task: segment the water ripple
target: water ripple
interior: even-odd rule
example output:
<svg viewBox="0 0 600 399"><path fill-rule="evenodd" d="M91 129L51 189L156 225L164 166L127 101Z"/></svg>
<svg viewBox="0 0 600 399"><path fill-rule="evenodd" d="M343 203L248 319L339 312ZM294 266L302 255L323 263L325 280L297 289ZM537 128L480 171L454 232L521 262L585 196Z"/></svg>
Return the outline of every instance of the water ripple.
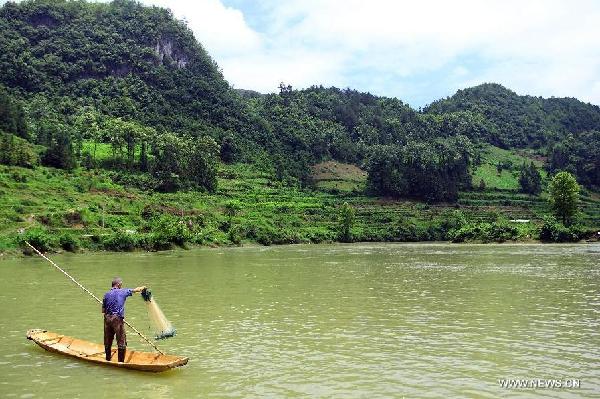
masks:
<svg viewBox="0 0 600 399"><path fill-rule="evenodd" d="M104 368L47 353L24 339L24 331L37 326L100 342L102 336L99 309L55 271L35 259L4 261L0 270L0 303L10 307L12 318L0 321L0 388L0 397L134 397L157 398L188 397L216 398L313 397L376 398L412 397L427 398L458 397L585 397L600 396L600 317L600 245L521 245L363 244L355 245L264 247L201 250L147 254L93 254L75 258L55 257L94 292L104 292L107 281L117 274L133 285L141 281L152 287L158 302L179 331L174 339L159 342L165 351L191 357L188 367L173 372L153 375ZM583 388L577 390L501 389L498 379L578 378ZM128 300L128 317L143 329L146 318L138 298ZM131 332L128 341L133 348L146 349ZM30 281L37 282L35 296L22 294L31 290ZM9 278L19 271L19 281Z"/></svg>

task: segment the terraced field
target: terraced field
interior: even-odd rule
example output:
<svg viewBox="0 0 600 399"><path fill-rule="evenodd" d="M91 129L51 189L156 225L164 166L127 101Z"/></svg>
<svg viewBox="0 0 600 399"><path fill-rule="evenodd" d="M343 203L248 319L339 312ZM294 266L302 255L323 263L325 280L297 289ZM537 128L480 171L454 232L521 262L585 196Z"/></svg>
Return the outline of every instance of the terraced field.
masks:
<svg viewBox="0 0 600 399"><path fill-rule="evenodd" d="M361 192L365 178L359 168L346 168L343 164L327 165L321 169L316 188L309 190L286 186L271 179L269 174L248 165L222 165L219 174L218 192L212 194L193 191L170 193L154 193L126 187L117 183L118 179L111 172L78 170L73 173L42 167L31 169L0 166L0 251L14 247L19 231L40 228L51 234L71 233L80 238L84 247L87 240L98 241L104 236L120 233L148 233L152 231L152 220L163 215L174 223L186 223L194 233L194 241L206 245L225 245L233 243L258 242L262 244L334 241L340 237L340 207L345 201L354 209L355 215L352 229L355 239L369 241L397 241L421 239L435 239L457 221L472 223L502 220L525 219L537 224L550 212L545 195L538 197L518 193L513 190L492 188L481 191L462 192L456 204L428 204L412 201L370 197ZM600 198L597 194L585 192L581 199L581 222L589 228L600 228ZM324 188L318 184L333 179L355 186L350 190Z"/></svg>

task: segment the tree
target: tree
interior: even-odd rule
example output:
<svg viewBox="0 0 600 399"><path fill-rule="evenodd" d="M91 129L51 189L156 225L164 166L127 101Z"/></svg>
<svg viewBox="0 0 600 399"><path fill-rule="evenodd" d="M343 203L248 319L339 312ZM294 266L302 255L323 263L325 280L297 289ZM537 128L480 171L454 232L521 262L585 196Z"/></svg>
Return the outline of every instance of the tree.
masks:
<svg viewBox="0 0 600 399"><path fill-rule="evenodd" d="M155 139L157 136L157 132L155 128L144 126L139 130L141 143L140 156L140 171L147 172L149 168L148 153L148 143Z"/></svg>
<svg viewBox="0 0 600 399"><path fill-rule="evenodd" d="M105 124L105 132L111 144L114 158L118 157L119 163L122 163L123 155L123 146L126 150L125 158L125 164L129 170L133 170L135 166L135 154L138 144L141 148L140 153L140 167L144 170L147 165L147 159L146 142L147 138L151 136L157 132L153 128L145 127L134 121L125 121L120 118L113 118L107 120Z"/></svg>
<svg viewBox="0 0 600 399"><path fill-rule="evenodd" d="M220 150L219 146L213 138L209 136L204 136L189 143L187 147L190 151L188 154L185 171L183 173L188 181L211 192L215 192L217 187L217 171L219 155Z"/></svg>
<svg viewBox="0 0 600 399"><path fill-rule="evenodd" d="M152 174L158 181L158 185L157 190L165 192L170 192L175 191L181 187L182 183L182 172L184 168L184 144L182 139L171 133L165 133L156 139L153 145L154 160L151 170Z"/></svg>
<svg viewBox="0 0 600 399"><path fill-rule="evenodd" d="M221 141L220 152L220 156L221 160L225 163L231 163L235 162L237 156L239 151L237 144L232 134L226 134Z"/></svg>
<svg viewBox="0 0 600 399"><path fill-rule="evenodd" d="M541 174L535 166L533 162L528 165L523 163L518 180L520 185L520 191L524 193L530 194L537 195L541 192Z"/></svg>
<svg viewBox="0 0 600 399"><path fill-rule="evenodd" d="M25 140L17 137L14 135L0 132L0 164L13 165L32 168L36 166L39 162L39 157L36 150L32 144Z"/></svg>
<svg viewBox="0 0 600 399"><path fill-rule="evenodd" d="M203 188L211 192L217 191L217 171L219 152L219 146L211 137L205 136L198 139L185 138L179 137L171 133L164 133L157 138L153 145L154 160L151 169L153 176L159 180L158 190L167 192L174 191L187 186L193 186Z"/></svg>
<svg viewBox="0 0 600 399"><path fill-rule="evenodd" d="M482 179L484 178L482 178L479 183L478 190L481 191L485 191L486 187L485 181Z"/></svg>
<svg viewBox="0 0 600 399"><path fill-rule="evenodd" d="M575 178L570 172L560 172L553 177L549 187L550 195L549 202L557 218L562 220L563 224L570 225L578 210L579 196L580 187Z"/></svg>
<svg viewBox="0 0 600 399"><path fill-rule="evenodd" d="M47 148L42 158L42 162L44 165L68 170L72 169L76 166L76 162L70 132L66 125L59 124L51 127L47 132L48 136L49 134Z"/></svg>
<svg viewBox="0 0 600 399"><path fill-rule="evenodd" d="M122 158L123 146L126 144L125 141L126 122L119 118L111 118L106 121L104 125L104 135L111 145L113 162L115 164L121 164Z"/></svg>
<svg viewBox="0 0 600 399"><path fill-rule="evenodd" d="M83 109L76 115L74 124L75 130L80 140L92 140L93 144L92 158L94 166L96 161L97 144L101 141L101 130L100 128L101 118L98 112L94 109L88 109Z"/></svg>
<svg viewBox="0 0 600 399"><path fill-rule="evenodd" d="M576 137L573 135L569 135L563 140L549 149L547 166L548 170L553 173L560 171L568 171L574 174L580 184L593 188L600 188L600 173L597 172L600 168L600 130L580 132Z"/></svg>
<svg viewBox="0 0 600 399"><path fill-rule="evenodd" d="M430 202L451 201L457 201L459 188L471 188L471 179L468 172L472 150L472 145L469 139L464 135L425 141L409 141L403 146L373 146L367 165L368 176L367 183L369 188L374 194L420 199Z"/></svg>
<svg viewBox="0 0 600 399"><path fill-rule="evenodd" d="M355 210L346 202L344 202L340 209L339 213L340 227L340 237L341 241L346 242L352 242L352 235L351 230L354 223L355 217Z"/></svg>
<svg viewBox="0 0 600 399"><path fill-rule="evenodd" d="M19 137L26 139L29 139L24 111L20 104L12 100L6 91L0 85L0 131L3 131L7 133L12 133Z"/></svg>

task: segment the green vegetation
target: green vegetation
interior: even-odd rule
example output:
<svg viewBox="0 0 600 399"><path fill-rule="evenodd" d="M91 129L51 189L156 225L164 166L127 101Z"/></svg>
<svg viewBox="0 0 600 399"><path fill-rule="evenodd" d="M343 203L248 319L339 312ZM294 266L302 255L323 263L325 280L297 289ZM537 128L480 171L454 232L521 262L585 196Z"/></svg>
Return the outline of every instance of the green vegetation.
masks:
<svg viewBox="0 0 600 399"><path fill-rule="evenodd" d="M563 224L570 225L578 211L579 197L580 188L574 176L567 172L560 172L553 177L549 187L550 197L549 196L550 203L556 217L562 220Z"/></svg>
<svg viewBox="0 0 600 399"><path fill-rule="evenodd" d="M452 242L478 241L486 243L489 242L499 242L525 240L530 240L537 237L539 234L538 228L530 223L520 224L522 223L511 223L506 220L501 220L493 222L484 222L472 224L467 224L452 233Z"/></svg>
<svg viewBox="0 0 600 399"><path fill-rule="evenodd" d="M19 137L27 139L28 137L27 125L24 111L21 105L10 97L6 90L0 86L0 132L9 132L13 133Z"/></svg>
<svg viewBox="0 0 600 399"><path fill-rule="evenodd" d="M589 236L589 232L579 224L566 226L562 223L558 222L554 217L548 216L544 218L544 222L540 229L539 236L541 241L546 242L575 242Z"/></svg>
<svg viewBox="0 0 600 399"><path fill-rule="evenodd" d="M352 242L352 229L355 219L355 212L353 208L345 201L340 208L340 235L339 239L344 242Z"/></svg>
<svg viewBox="0 0 600 399"><path fill-rule="evenodd" d="M539 171L535 166L533 162L530 162L528 166L525 162L522 166L519 176L520 192L536 195L540 194L542 190L541 179L542 179L541 175Z"/></svg>
<svg viewBox="0 0 600 399"><path fill-rule="evenodd" d="M548 168L553 174L562 171L568 171L574 174L579 182L588 187L596 189L600 188L600 156L600 129L583 132L576 136L571 134L561 141L550 147L548 158Z"/></svg>
<svg viewBox="0 0 600 399"><path fill-rule="evenodd" d="M0 250L18 247L26 237L46 249L160 250L176 245L238 245L249 242L265 244L342 241L417 241L421 240L494 241L533 239L556 240L581 239L600 226L599 174L600 108L571 99L546 99L518 95L496 84L486 84L463 90L418 112L399 100L346 89L315 87L297 91L282 82L279 93L265 94L230 88L216 65L184 23L173 18L170 11L125 0L104 3L58 0L28 0L18 3L6 2L0 9L0 159ZM548 187L549 177L569 170L584 188L580 193L570 190L580 203L568 209L557 201L557 182ZM552 212L548 205L549 195L561 225L543 218ZM520 225L515 219L531 220Z"/></svg>
<svg viewBox="0 0 600 399"><path fill-rule="evenodd" d="M373 193L395 197L405 197L423 200L428 202L457 201L459 189L470 188L471 178L469 174L470 161L472 150L470 141L464 136L456 136L451 138L419 142L409 142L403 146L381 146L375 147L367 165L368 175L368 187Z"/></svg>
<svg viewBox="0 0 600 399"><path fill-rule="evenodd" d="M535 158L533 154L526 154L522 151L517 152L504 149L487 144L482 146L477 152L479 156L479 164L474 167L473 174L473 181L476 185L483 181L486 188L490 188L506 190L520 190L519 178L520 172L519 168L523 163L528 164L533 163L543 180L548 174L542 169L543 163Z"/></svg>
<svg viewBox="0 0 600 399"><path fill-rule="evenodd" d="M426 108L425 112L435 114L444 114L460 112L472 112L483 116L488 122L486 142L502 148L533 148L540 149L547 145L572 135L577 137L584 132L598 129L600 125L600 108L595 105L584 103L573 98L556 98L544 99L540 97L526 96L520 96L498 84L483 84L475 87L461 90L451 97L436 101Z"/></svg>
<svg viewBox="0 0 600 399"><path fill-rule="evenodd" d="M476 87L460 90L454 96L434 102L424 111L435 115L462 112L473 112L481 115L488 121L486 142L505 149L518 148L536 149L541 154L548 157L547 170L553 174L566 169L574 174L581 183L590 188L596 189L600 187L600 175L596 171L600 169L600 160L597 155L600 148L600 106L584 103L573 98L556 98L544 99L540 97L521 96L497 84L483 84Z"/></svg>
<svg viewBox="0 0 600 399"><path fill-rule="evenodd" d="M342 193L346 194L353 193L359 193L364 192L366 186L367 172L354 165L332 161L328 161L311 166L311 177L315 188L334 194Z"/></svg>
<svg viewBox="0 0 600 399"><path fill-rule="evenodd" d="M0 164L33 168L39 164L39 148L25 140L14 135L0 132Z"/></svg>
<svg viewBox="0 0 600 399"><path fill-rule="evenodd" d="M21 228L27 237L46 249L74 251L80 248L96 250L158 250L187 245L237 245L251 243L267 245L291 243L314 243L340 241L423 241L442 240L487 242L538 239L545 215L550 212L547 201L522 194L491 191L462 193L457 204L425 204L413 201L385 199L355 193L337 194L290 187L274 180L271 174L246 164L220 165L218 173L218 188L215 193L184 190L171 193L162 193L124 186L116 181L127 180L127 176L111 171L77 169L71 172L46 167L26 168L0 166L0 188L4 199L0 208L0 249L7 250L17 247L22 241ZM592 226L600 221L600 214L590 213L599 210L600 201L588 198L583 200L582 213L591 219L581 226ZM578 237L584 238L591 232L591 227L583 227ZM514 223L507 219L530 219L530 223Z"/></svg>

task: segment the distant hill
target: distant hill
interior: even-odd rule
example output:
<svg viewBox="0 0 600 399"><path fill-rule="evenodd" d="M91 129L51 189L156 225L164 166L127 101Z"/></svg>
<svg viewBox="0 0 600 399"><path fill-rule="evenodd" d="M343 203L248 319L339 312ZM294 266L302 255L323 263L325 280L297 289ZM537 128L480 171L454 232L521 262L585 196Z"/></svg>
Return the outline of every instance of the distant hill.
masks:
<svg viewBox="0 0 600 399"><path fill-rule="evenodd" d="M250 90L232 89L218 67L187 26L164 8L144 6L132 0L115 0L109 3L90 3L80 0L28 0L17 3L7 2L0 9L0 104L10 104L11 112L0 112L0 126L42 148L40 160L43 165L69 169L79 166L111 168L121 172L153 175L145 187L185 187L157 182L186 176L187 180L197 177L189 167L195 163L198 171L209 170L196 161L210 148L210 164L244 162L259 165L277 180L304 185L311 183L311 166L329 160L361 166L369 175L366 186L375 194L455 201L460 190L471 189L469 174L481 156L481 144L488 143L507 149L531 147L548 156L551 171L570 169L588 186L600 185L594 173L598 163L592 150L600 127L600 108L574 99L545 99L517 94L497 84L486 84L458 91L454 96L432 103L421 113L401 101L350 89L316 86L298 91L281 83L279 93L263 94ZM104 147L110 156L97 163L97 150ZM127 181L137 183L145 179L134 178Z"/></svg>
<svg viewBox="0 0 600 399"><path fill-rule="evenodd" d="M265 95L255 90L239 89L234 89L236 93L238 93L241 97L250 99L251 98L259 98Z"/></svg>
<svg viewBox="0 0 600 399"><path fill-rule="evenodd" d="M82 106L93 106L103 114L134 119L157 128L194 134L213 127L239 130L249 122L241 121L243 105L223 77L218 67L183 22L176 20L168 10L156 7L146 7L134 1L119 0L108 3L87 3L83 1L49 0L37 0L18 3L7 2L0 10L0 82L13 92L30 100L46 101L63 116L68 117Z"/></svg>
<svg viewBox="0 0 600 399"><path fill-rule="evenodd" d="M487 83L478 86L457 91L452 97L435 101L423 110L430 114L442 114L463 111L468 111L482 114L492 123L495 133L490 139L490 143L504 148L519 147L541 147L562 140L569 133L578 133L591 130L600 130L600 106L582 102L574 98L552 98L546 99L541 97L521 96L499 84Z"/></svg>

